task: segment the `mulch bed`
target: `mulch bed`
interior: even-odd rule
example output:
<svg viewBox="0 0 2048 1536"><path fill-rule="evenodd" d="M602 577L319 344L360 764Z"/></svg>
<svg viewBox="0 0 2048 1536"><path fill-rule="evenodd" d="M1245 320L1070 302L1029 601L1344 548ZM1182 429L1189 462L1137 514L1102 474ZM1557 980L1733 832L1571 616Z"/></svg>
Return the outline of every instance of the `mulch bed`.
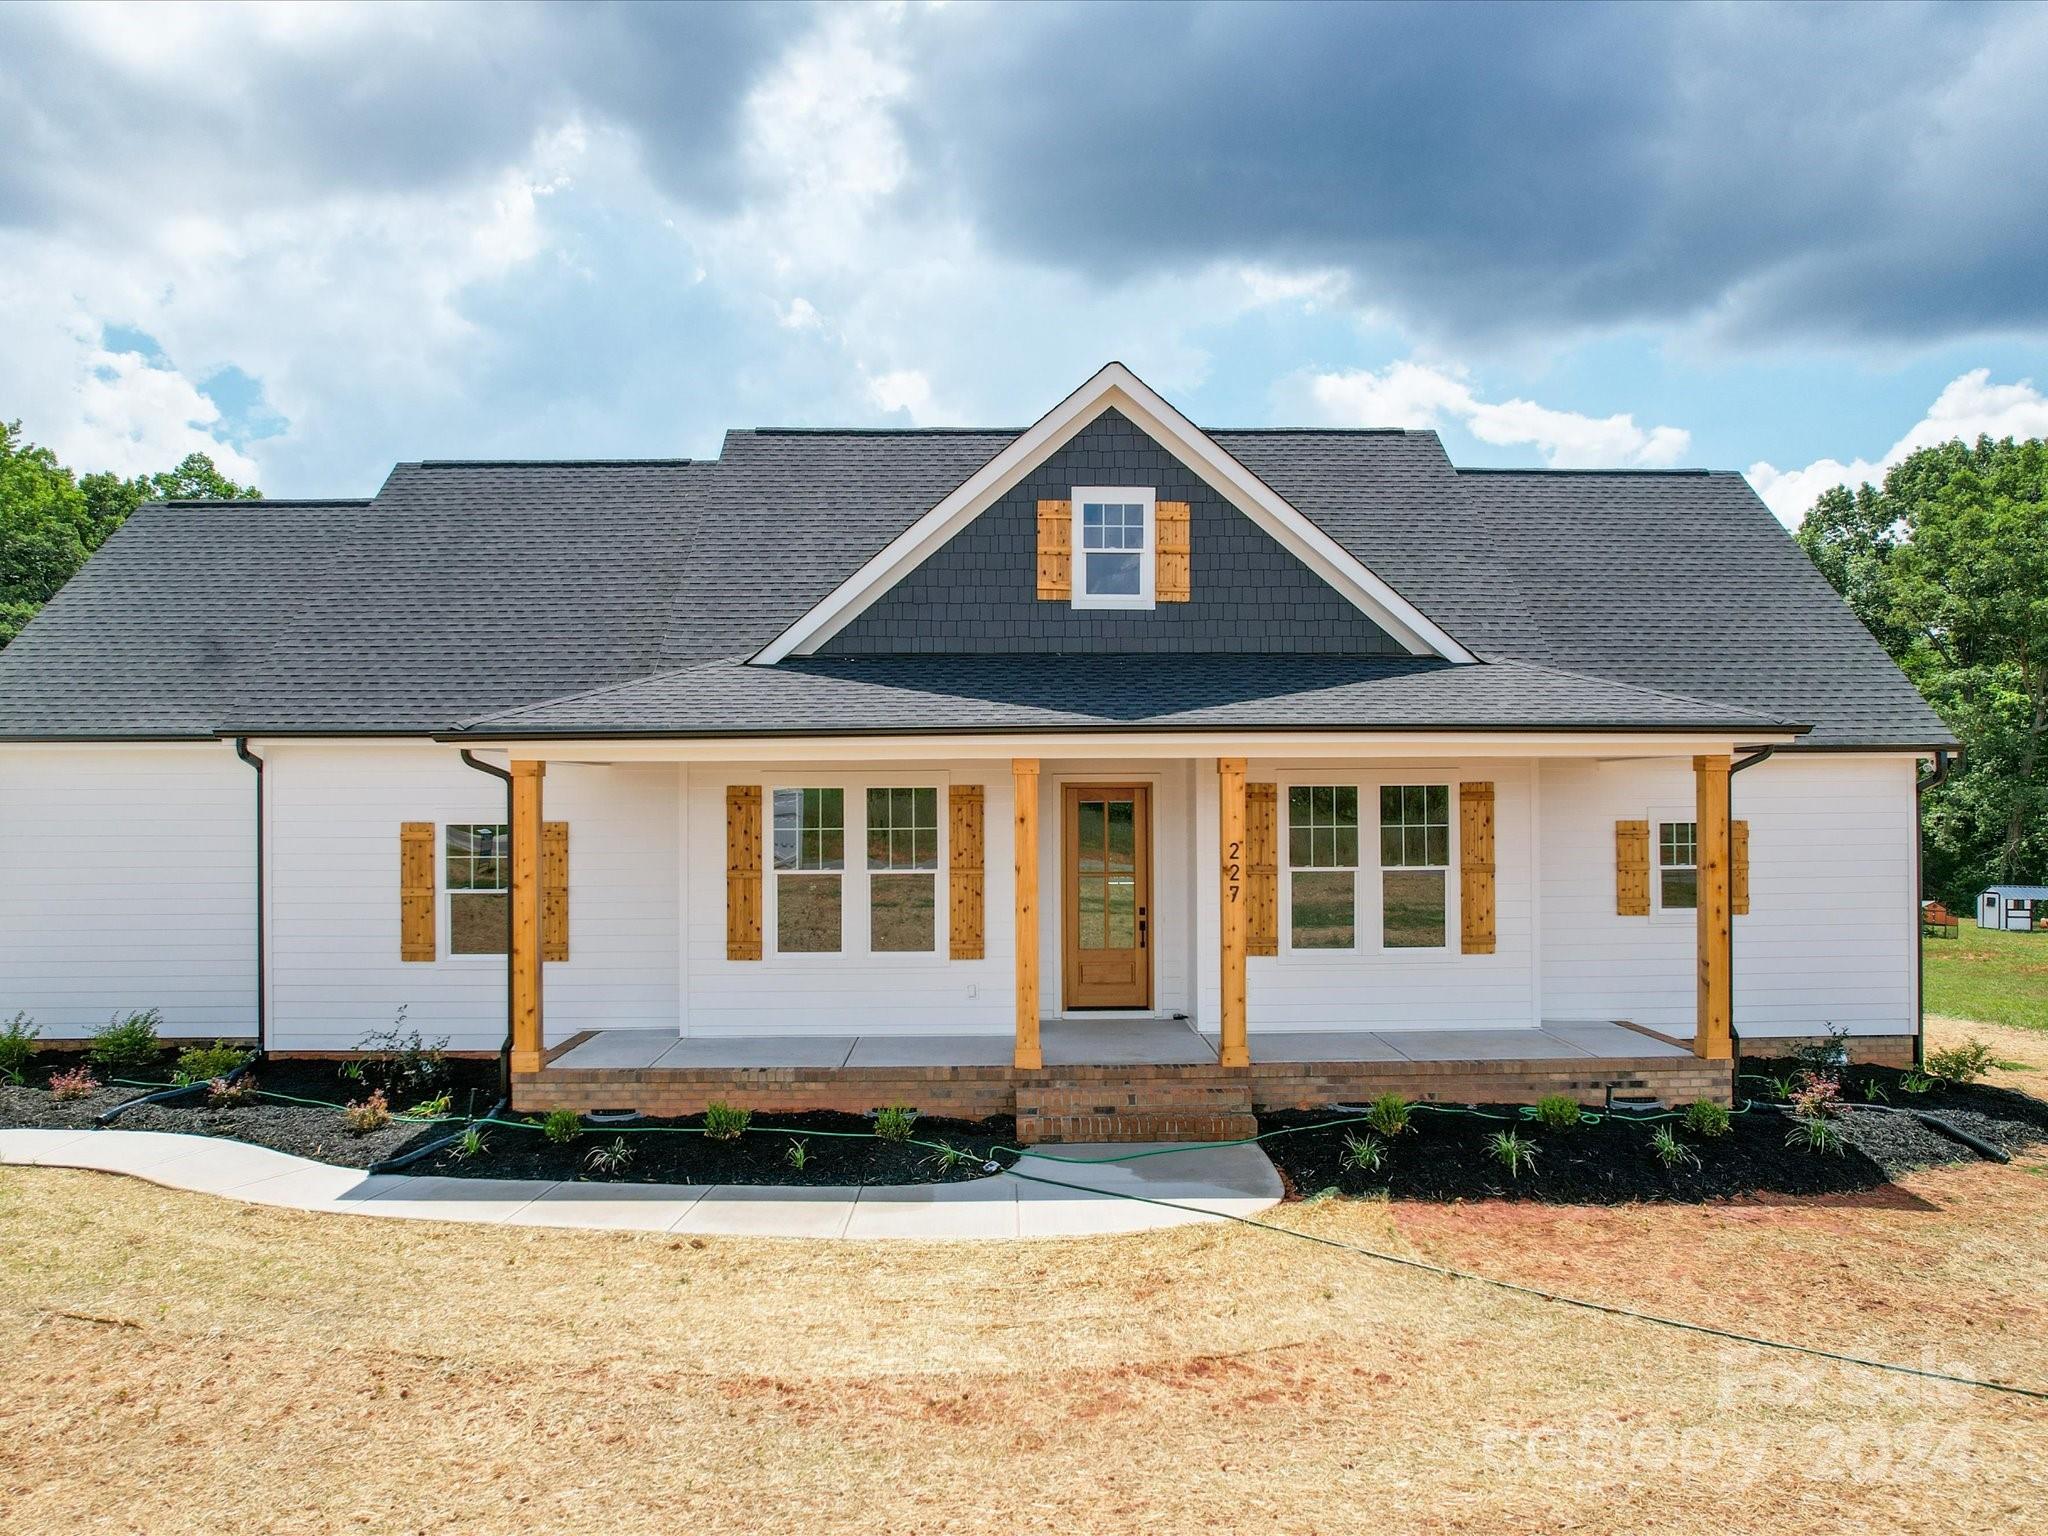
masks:
<svg viewBox="0 0 2048 1536"><path fill-rule="evenodd" d="M912 1128L910 1143L875 1138L867 1118L838 1112L763 1114L758 1125L733 1140L714 1140L696 1131L702 1120L645 1118L620 1126L586 1126L573 1143L551 1143L537 1129L500 1125L486 1127L486 1148L468 1159L447 1150L407 1171L468 1177L743 1185L888 1185L955 1182L988 1176L990 1160L1006 1167L1015 1157L996 1149L1015 1145L1015 1122L1006 1116L974 1121L919 1117ZM591 1167L591 1155L623 1140L632 1151L631 1164L613 1173ZM940 1142L969 1155L948 1166L933 1148ZM789 1161L789 1148L799 1141L805 1148L804 1166L799 1169Z"/></svg>
<svg viewBox="0 0 2048 1536"><path fill-rule="evenodd" d="M1932 1089L1915 1095L1902 1086L1910 1074L1898 1068L1854 1065L1830 1069L1841 1083L1844 1099L1852 1103L1882 1104L1934 1114L2011 1154L2048 1140L2048 1101L2006 1088L1983 1083L1961 1084L1936 1080ZM1792 1076L1803 1068L1796 1059L1743 1057L1739 1092L1756 1096L1771 1092L1765 1078ZM1914 1126L1919 1135L1935 1138L1964 1160L1976 1155L1903 1116L1868 1116L1855 1119L1886 1120ZM1954 1161L1956 1156L1935 1156L1930 1142L1928 1161Z"/></svg>

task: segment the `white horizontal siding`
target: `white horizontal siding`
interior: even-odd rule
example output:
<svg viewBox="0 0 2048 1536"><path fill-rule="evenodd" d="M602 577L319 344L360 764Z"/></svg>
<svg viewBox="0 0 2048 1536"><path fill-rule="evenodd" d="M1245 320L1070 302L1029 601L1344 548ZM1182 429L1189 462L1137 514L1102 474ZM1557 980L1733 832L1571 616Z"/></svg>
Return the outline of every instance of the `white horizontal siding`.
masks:
<svg viewBox="0 0 2048 1536"><path fill-rule="evenodd" d="M1737 1029L1749 1037L1816 1034L1832 1024L1859 1034L1911 1033L1916 1024L1913 943L1913 760L1906 758L1782 754L1737 775L1733 787L1734 815L1750 823L1751 911L1734 922L1734 998ZM1561 1019L1623 1018L1689 1036L1696 1020L1696 937L1692 913L1625 918L1615 914L1614 821L1633 818L1693 819L1693 777L1689 761L1610 763L1547 762L1543 767L1543 984L1546 1015Z"/></svg>
<svg viewBox="0 0 2048 1536"><path fill-rule="evenodd" d="M255 773L224 744L186 747L0 747L0 1020L28 1012L48 1039L77 1038L106 1023L111 1014L160 1008L167 1035L253 1036L256 1018L255 901Z"/></svg>
<svg viewBox="0 0 2048 1536"><path fill-rule="evenodd" d="M409 1026L461 1049L498 1049L505 1034L506 963L502 956L449 956L445 896L437 906L437 961L399 960L398 832L403 821L502 823L505 816L504 784L464 765L454 750L440 745L290 745L270 750L271 1042L279 1049L343 1049L390 1025L403 1005ZM556 763L543 780L544 816L570 824L570 959L546 965L544 1021L549 1044L591 1027L676 1028L677 867L675 837L678 770L668 765L601 766Z"/></svg>

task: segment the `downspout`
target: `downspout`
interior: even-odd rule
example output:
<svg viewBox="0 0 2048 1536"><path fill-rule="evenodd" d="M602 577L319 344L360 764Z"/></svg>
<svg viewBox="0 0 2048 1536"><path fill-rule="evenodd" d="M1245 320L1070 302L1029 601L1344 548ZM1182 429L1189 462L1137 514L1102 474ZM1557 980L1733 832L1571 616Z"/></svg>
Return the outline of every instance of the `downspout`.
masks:
<svg viewBox="0 0 2048 1536"><path fill-rule="evenodd" d="M1914 1040L1914 1063L1917 1070L1925 1067L1924 935L1922 919L1922 796L1926 790L1937 787L1947 780L1958 755L1946 750L1936 750L1933 770L1923 779L1916 775L1914 805L1914 877L1911 895L1914 913L1913 936L1916 990L1916 1026Z"/></svg>
<svg viewBox="0 0 2048 1536"><path fill-rule="evenodd" d="M508 943L506 962L506 1029L499 1056L499 1085L501 1102L509 1103L511 1088L511 1069L510 1062L513 1040L514 958ZM506 799L506 827L513 824L513 791L512 776L509 771L478 760L470 749L462 749L460 755L463 762L471 768L499 779L504 783Z"/></svg>
<svg viewBox="0 0 2048 1536"><path fill-rule="evenodd" d="M233 745L237 756L255 770L255 913L256 1061L260 1061L267 1047L267 1002L265 804L264 760L250 751L247 736L236 736Z"/></svg>
<svg viewBox="0 0 2048 1536"><path fill-rule="evenodd" d="M1729 922L1730 930L1728 966L1731 1049L1738 1074L1741 1053L1740 1032L1735 1023L1734 927L1731 895ZM1737 773L1760 764L1772 756L1777 749L1772 746L1765 746L1734 761L1730 769L1726 818L1732 834L1733 819L1733 778Z"/></svg>

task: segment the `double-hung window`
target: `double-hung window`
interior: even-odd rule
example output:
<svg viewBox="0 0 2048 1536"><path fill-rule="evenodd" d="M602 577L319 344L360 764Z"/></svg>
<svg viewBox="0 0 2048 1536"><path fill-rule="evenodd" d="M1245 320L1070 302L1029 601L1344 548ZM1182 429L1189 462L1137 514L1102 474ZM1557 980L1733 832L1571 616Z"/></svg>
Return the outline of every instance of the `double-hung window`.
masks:
<svg viewBox="0 0 2048 1536"><path fill-rule="evenodd" d="M1351 950L1357 947L1358 788L1352 785L1294 785L1288 791L1289 924L1291 950Z"/></svg>
<svg viewBox="0 0 2048 1536"><path fill-rule="evenodd" d="M870 951L877 953L932 953L936 947L937 875L939 854L938 791L934 788L877 787L866 790L866 829L869 894Z"/></svg>
<svg viewBox="0 0 2048 1536"><path fill-rule="evenodd" d="M1658 850L1660 907L1667 910L1696 910L1698 903L1697 822L1659 822Z"/></svg>
<svg viewBox="0 0 2048 1536"><path fill-rule="evenodd" d="M843 788L777 788L773 794L773 848L776 952L780 953L838 953L842 948L845 828Z"/></svg>
<svg viewBox="0 0 2048 1536"><path fill-rule="evenodd" d="M1386 785L1380 788L1380 860L1382 867L1382 946L1387 949L1442 949L1446 945L1450 829L1448 784Z"/></svg>
<svg viewBox="0 0 2048 1536"><path fill-rule="evenodd" d="M1077 487L1072 491L1074 577L1071 600L1075 608L1153 608L1155 592L1155 528L1156 494L1152 488Z"/></svg>
<svg viewBox="0 0 2048 1536"><path fill-rule="evenodd" d="M444 884L447 891L449 954L503 955L509 952L509 897L510 851L509 828L503 825L475 824L449 824L445 829Z"/></svg>

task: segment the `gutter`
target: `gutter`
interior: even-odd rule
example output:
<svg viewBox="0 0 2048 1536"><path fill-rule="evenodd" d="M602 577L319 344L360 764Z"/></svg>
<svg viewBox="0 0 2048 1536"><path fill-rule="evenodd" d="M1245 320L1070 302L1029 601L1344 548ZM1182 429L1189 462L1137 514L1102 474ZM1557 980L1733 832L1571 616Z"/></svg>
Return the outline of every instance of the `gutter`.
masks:
<svg viewBox="0 0 2048 1536"><path fill-rule="evenodd" d="M1735 978L1733 913L1731 900L1729 952L1728 962L1731 1053L1738 1071L1741 1053L1740 1034L1735 1021ZM1726 809L1726 819L1731 828L1733 823L1733 779L1736 774L1760 764L1771 757L1778 749L1774 746L1763 746L1731 763L1728 788L1728 803Z"/></svg>
<svg viewBox="0 0 2048 1536"><path fill-rule="evenodd" d="M1920 904L1923 899L1921 881L1922 853L1922 798L1926 790L1938 787L1947 780L1962 752L1936 749L1932 771L1924 778L1916 776L1914 800L1915 821L1914 872L1912 899L1914 920L1912 930L1916 993L1916 1024L1914 1036L1914 1062L1916 1069L1924 1069L1926 1055L1924 985L1924 937ZM1955 1128L1944 1124L1938 1128L1954 1132Z"/></svg>
<svg viewBox="0 0 2048 1536"><path fill-rule="evenodd" d="M255 770L255 918L256 1056L252 1059L260 1061L267 1047L267 1001L265 805L264 760L250 751L247 736L237 736L232 743L237 756Z"/></svg>
<svg viewBox="0 0 2048 1536"><path fill-rule="evenodd" d="M513 1042L514 959L509 942L506 959L505 1033L499 1054L499 1088L502 1102L509 1102L511 1090L511 1071L510 1060ZM513 782L509 771L481 761L467 747L460 752L461 760L471 768L499 779L504 783L506 802L505 806L506 824L508 828L513 824Z"/></svg>

